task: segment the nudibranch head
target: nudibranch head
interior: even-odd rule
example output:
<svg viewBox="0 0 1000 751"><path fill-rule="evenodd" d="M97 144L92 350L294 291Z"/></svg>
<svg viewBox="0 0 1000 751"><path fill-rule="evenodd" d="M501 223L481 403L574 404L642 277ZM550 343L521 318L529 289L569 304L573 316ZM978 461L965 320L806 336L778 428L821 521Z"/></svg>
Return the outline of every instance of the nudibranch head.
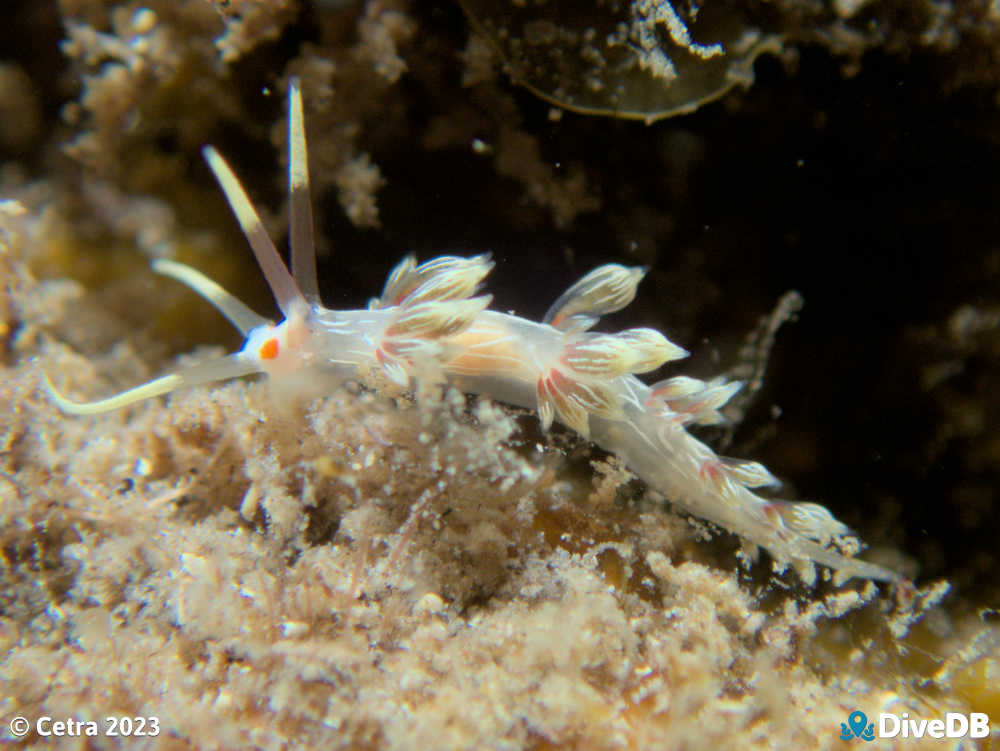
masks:
<svg viewBox="0 0 1000 751"><path fill-rule="evenodd" d="M250 245L285 319L277 325L261 316L196 269L168 259L158 259L152 263L153 270L182 282L217 308L247 339L241 351L172 373L106 399L90 402L74 402L59 394L46 376L45 383L52 397L62 411L72 414L96 414L113 410L184 387L261 372L271 375L284 375L299 371L314 360L310 322L318 298L302 100L298 79L289 81L289 188L291 251L291 273L278 253L241 183L222 156L211 145L203 148L203 154L221 187Z"/></svg>
<svg viewBox="0 0 1000 751"><path fill-rule="evenodd" d="M308 318L308 311L300 311L293 308L291 315L279 324L265 323L249 331L244 345L237 356L255 367L255 371L265 373L270 376L279 376L297 372L311 364L313 360L312 333Z"/></svg>

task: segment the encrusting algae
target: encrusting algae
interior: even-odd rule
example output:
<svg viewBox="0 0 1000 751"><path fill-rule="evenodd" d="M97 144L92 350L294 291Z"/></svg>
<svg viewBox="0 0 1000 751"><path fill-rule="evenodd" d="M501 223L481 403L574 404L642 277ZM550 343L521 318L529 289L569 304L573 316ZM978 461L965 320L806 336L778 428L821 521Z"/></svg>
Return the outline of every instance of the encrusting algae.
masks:
<svg viewBox="0 0 1000 751"><path fill-rule="evenodd" d="M972 618L941 628L943 582L899 597L871 582L834 590L827 582L806 590L793 575L773 579L765 564L738 567L726 542L707 544L707 527L678 516L616 459L559 427L543 436L536 417L453 390L423 389L416 399L387 378L375 392L351 383L313 397L269 392L263 383L240 381L201 386L92 418L62 416L44 391L41 372L74 395L104 395L163 371L168 348L146 329L138 334L126 295L143 302L176 284L144 275L139 261L96 294L45 264L56 257L70 270L87 245L55 179L17 187L0 206L0 368L0 521L0 642L0 733L13 716L100 721L109 716L157 719L158 735L143 739L149 747L242 748L849 748L840 731L852 711L909 713L914 718L980 710L998 716L996 630ZM166 230L135 244L150 256L205 256L177 224L126 196L124 205ZM235 59L281 27L283 16L253 18L249 3L231 3L244 8L243 36L227 33ZM876 738L866 748L943 748L944 740ZM141 739L61 738L60 747L121 747ZM378 215L337 193L346 217L372 222ZM205 347L175 363L183 369L220 354ZM407 37L396 24L397 37L369 30L368 45ZM364 152L353 132L341 154ZM49 746L33 729L19 744ZM363 17L376 18L385 5L366 2ZM122 148L110 137L97 150Z"/></svg>
<svg viewBox="0 0 1000 751"><path fill-rule="evenodd" d="M957 697L933 699L865 672L862 662L826 680L801 660L801 649L824 619L860 606L874 591L842 592L803 609L790 599L776 612L765 613L735 572L684 559L698 545L691 527L648 500L623 500L615 494L627 473L611 462L589 493L561 448L525 442L526 421L495 405L453 393L415 405L405 399L342 391L293 409L270 398L262 384L239 382L183 392L99 418L66 420L38 397L38 360L56 373L76 371L90 380L116 360L122 373L138 362L127 345L95 366L47 336L20 345L36 354L7 369L3 398L16 407L2 417L7 444L4 483L4 714L87 718L115 714L158 717L163 746L284 748L290 743L338 748L641 748L735 742L745 747L833 747L838 725L854 706L909 709L912 713L967 708ZM18 271L39 224L7 204L7 258ZM58 299L21 270L13 298L14 313L24 320L29 299Z"/></svg>

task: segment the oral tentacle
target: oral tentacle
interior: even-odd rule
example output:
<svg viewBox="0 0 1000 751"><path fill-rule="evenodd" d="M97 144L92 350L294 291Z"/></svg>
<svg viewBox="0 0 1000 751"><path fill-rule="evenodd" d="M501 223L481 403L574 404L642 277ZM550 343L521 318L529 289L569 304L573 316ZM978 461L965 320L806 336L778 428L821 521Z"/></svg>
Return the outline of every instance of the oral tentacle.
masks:
<svg viewBox="0 0 1000 751"><path fill-rule="evenodd" d="M155 272L171 277L187 286L215 307L221 313L246 337L252 329L271 323L268 319L258 314L233 295L199 271L185 264L166 259L155 259L150 266Z"/></svg>
<svg viewBox="0 0 1000 751"><path fill-rule="evenodd" d="M116 410L137 402L173 392L179 389L205 383L231 379L259 372L259 367L237 352L224 357L197 364L170 374L163 376L104 399L86 402L73 401L62 395L55 387L47 375L43 375L44 382L51 398L64 413L75 415L94 415Z"/></svg>

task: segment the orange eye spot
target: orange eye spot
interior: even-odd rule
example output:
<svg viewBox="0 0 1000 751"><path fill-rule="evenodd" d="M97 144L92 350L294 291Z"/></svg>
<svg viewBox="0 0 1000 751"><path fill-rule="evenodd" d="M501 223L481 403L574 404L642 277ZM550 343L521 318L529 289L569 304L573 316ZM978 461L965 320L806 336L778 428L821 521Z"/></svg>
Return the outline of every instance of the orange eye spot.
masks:
<svg viewBox="0 0 1000 751"><path fill-rule="evenodd" d="M272 338L262 344L258 351L259 358L263 360L269 360L274 359L278 356L279 350L279 344L277 339Z"/></svg>

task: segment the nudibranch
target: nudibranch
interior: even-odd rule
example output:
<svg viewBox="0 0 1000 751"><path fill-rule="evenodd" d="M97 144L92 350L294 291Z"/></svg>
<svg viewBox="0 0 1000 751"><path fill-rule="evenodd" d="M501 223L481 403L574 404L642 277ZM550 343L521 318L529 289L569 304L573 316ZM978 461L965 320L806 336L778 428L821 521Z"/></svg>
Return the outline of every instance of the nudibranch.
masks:
<svg viewBox="0 0 1000 751"><path fill-rule="evenodd" d="M111 397L93 402L71 402L46 382L56 404L66 413L90 416L185 387L261 372L277 380L293 375L346 381L377 372L406 388L418 383L446 383L460 390L537 411L543 431L556 420L616 455L651 488L693 515L716 524L769 551L779 568L792 563L810 583L817 563L833 571L839 581L855 577L899 583L900 576L887 568L852 557L855 537L821 505L759 496L754 490L779 483L761 463L722 457L688 431L689 426L722 422L720 409L740 387L740 383L677 376L648 385L637 377L688 354L653 328L636 328L613 334L590 331L601 317L626 307L633 299L646 269L609 263L589 272L556 300L540 323L490 309L491 296L478 293L482 282L493 266L490 256L440 257L418 264L413 256L406 257L391 273L380 296L362 310L337 311L323 307L318 294L302 100L298 80L290 80L288 98L290 271L282 260L238 178L213 147L202 151L240 223L285 320L276 324L264 318L194 268L169 260L156 260L152 268L183 283L214 305L245 337L245 345L235 353L174 372Z"/></svg>

